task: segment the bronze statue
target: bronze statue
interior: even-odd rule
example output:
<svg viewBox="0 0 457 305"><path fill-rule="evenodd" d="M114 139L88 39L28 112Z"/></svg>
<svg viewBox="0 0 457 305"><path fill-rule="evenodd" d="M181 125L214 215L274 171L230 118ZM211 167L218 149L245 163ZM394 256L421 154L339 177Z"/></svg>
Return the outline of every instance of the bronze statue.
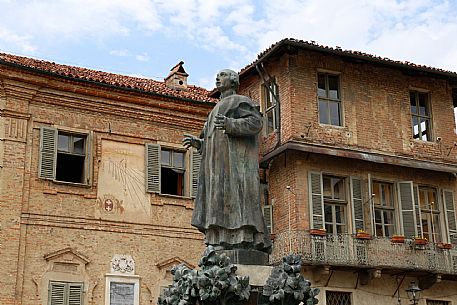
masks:
<svg viewBox="0 0 457 305"><path fill-rule="evenodd" d="M271 251L271 244L261 211L258 166L259 141L258 134L262 128L262 116L257 105L252 102L248 97L236 94L239 84L239 78L237 73L231 70L222 70L217 74L216 85L221 94L219 101L209 115L199 138L191 135L185 135L183 142L186 147L195 147L202 155L198 187L192 220L191 224L205 234L205 242L218 250L231 250L235 249L256 250L268 253Z"/></svg>

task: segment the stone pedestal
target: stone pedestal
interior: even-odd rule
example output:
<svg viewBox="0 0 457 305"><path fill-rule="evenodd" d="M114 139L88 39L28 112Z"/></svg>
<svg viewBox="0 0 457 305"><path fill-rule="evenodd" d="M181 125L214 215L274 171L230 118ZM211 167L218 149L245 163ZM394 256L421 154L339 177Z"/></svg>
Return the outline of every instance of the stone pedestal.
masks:
<svg viewBox="0 0 457 305"><path fill-rule="evenodd" d="M216 253L221 254L223 253L230 258L232 264L239 265L237 264L246 265L251 265L264 266L268 265L269 256L267 253L256 250L234 249L236 250L217 250Z"/></svg>

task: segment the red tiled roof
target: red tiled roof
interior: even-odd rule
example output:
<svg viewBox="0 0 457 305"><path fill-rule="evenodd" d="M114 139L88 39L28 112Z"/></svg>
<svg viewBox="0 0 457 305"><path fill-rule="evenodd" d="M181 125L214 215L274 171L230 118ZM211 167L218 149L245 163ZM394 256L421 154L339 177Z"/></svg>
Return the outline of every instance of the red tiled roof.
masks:
<svg viewBox="0 0 457 305"><path fill-rule="evenodd" d="M373 55L358 51L344 50L338 46L334 48L327 46L317 44L315 41L307 41L290 38L286 38L272 45L268 48L260 53L255 61L245 67L240 71L240 75L245 73L255 68L255 65L271 55L278 50L287 45L305 49L337 55L367 61L373 62L389 66L400 68L406 68L411 70L420 71L452 78L457 78L457 72L436 68L424 65L420 65L405 61L406 62L392 60L388 58Z"/></svg>
<svg viewBox="0 0 457 305"><path fill-rule="evenodd" d="M186 90L179 90L170 88L165 85L165 82L157 81L151 79L128 76L100 71L79 67L65 65L52 62L4 53L0 53L0 63L12 64L18 66L35 70L40 72L44 72L71 78L76 80L80 80L109 85L123 89L133 89L175 98L207 102L214 102L217 100L210 97L208 90L197 86L189 85Z"/></svg>

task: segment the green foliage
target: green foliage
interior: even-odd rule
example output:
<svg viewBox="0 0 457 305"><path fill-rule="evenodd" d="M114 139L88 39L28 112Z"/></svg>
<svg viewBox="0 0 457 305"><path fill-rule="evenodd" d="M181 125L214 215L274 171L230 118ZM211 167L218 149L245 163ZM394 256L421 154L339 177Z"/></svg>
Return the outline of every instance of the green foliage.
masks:
<svg viewBox="0 0 457 305"><path fill-rule="evenodd" d="M164 290L158 301L158 305L194 305L198 303L205 304L234 305L249 299L250 293L249 277L241 277L236 275L236 266L232 265L229 258L224 254L217 254L213 247L209 246L205 251L199 262L200 270L193 270L182 264L172 268L173 280L173 284Z"/></svg>
<svg viewBox="0 0 457 305"><path fill-rule="evenodd" d="M301 265L301 257L298 255L291 255L284 257L281 265L274 268L263 289L263 296L267 297L267 303L273 305L296 305L302 302L307 305L313 305L318 303L318 300L315 298L319 292L319 288L311 288L310 282L303 277L300 273Z"/></svg>

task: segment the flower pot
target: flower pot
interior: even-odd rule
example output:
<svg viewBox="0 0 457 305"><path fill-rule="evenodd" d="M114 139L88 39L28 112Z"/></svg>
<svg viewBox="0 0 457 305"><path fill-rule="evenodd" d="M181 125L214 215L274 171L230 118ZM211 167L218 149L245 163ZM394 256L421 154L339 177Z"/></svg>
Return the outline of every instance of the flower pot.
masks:
<svg viewBox="0 0 457 305"><path fill-rule="evenodd" d="M326 236L326 230L324 229L311 229L310 232L311 235L318 236Z"/></svg>
<svg viewBox="0 0 457 305"><path fill-rule="evenodd" d="M414 241L415 245L426 245L428 242L426 238L415 238Z"/></svg>
<svg viewBox="0 0 457 305"><path fill-rule="evenodd" d="M404 243L405 241L405 237L401 235L395 235L391 237L391 242L394 243Z"/></svg>
<svg viewBox="0 0 457 305"><path fill-rule="evenodd" d="M365 232L359 232L357 233L356 233L355 237L358 239L370 240L371 239L371 235L369 233Z"/></svg>
<svg viewBox="0 0 457 305"><path fill-rule="evenodd" d="M454 246L450 243L438 243L437 246L439 249L452 249L453 247Z"/></svg>

